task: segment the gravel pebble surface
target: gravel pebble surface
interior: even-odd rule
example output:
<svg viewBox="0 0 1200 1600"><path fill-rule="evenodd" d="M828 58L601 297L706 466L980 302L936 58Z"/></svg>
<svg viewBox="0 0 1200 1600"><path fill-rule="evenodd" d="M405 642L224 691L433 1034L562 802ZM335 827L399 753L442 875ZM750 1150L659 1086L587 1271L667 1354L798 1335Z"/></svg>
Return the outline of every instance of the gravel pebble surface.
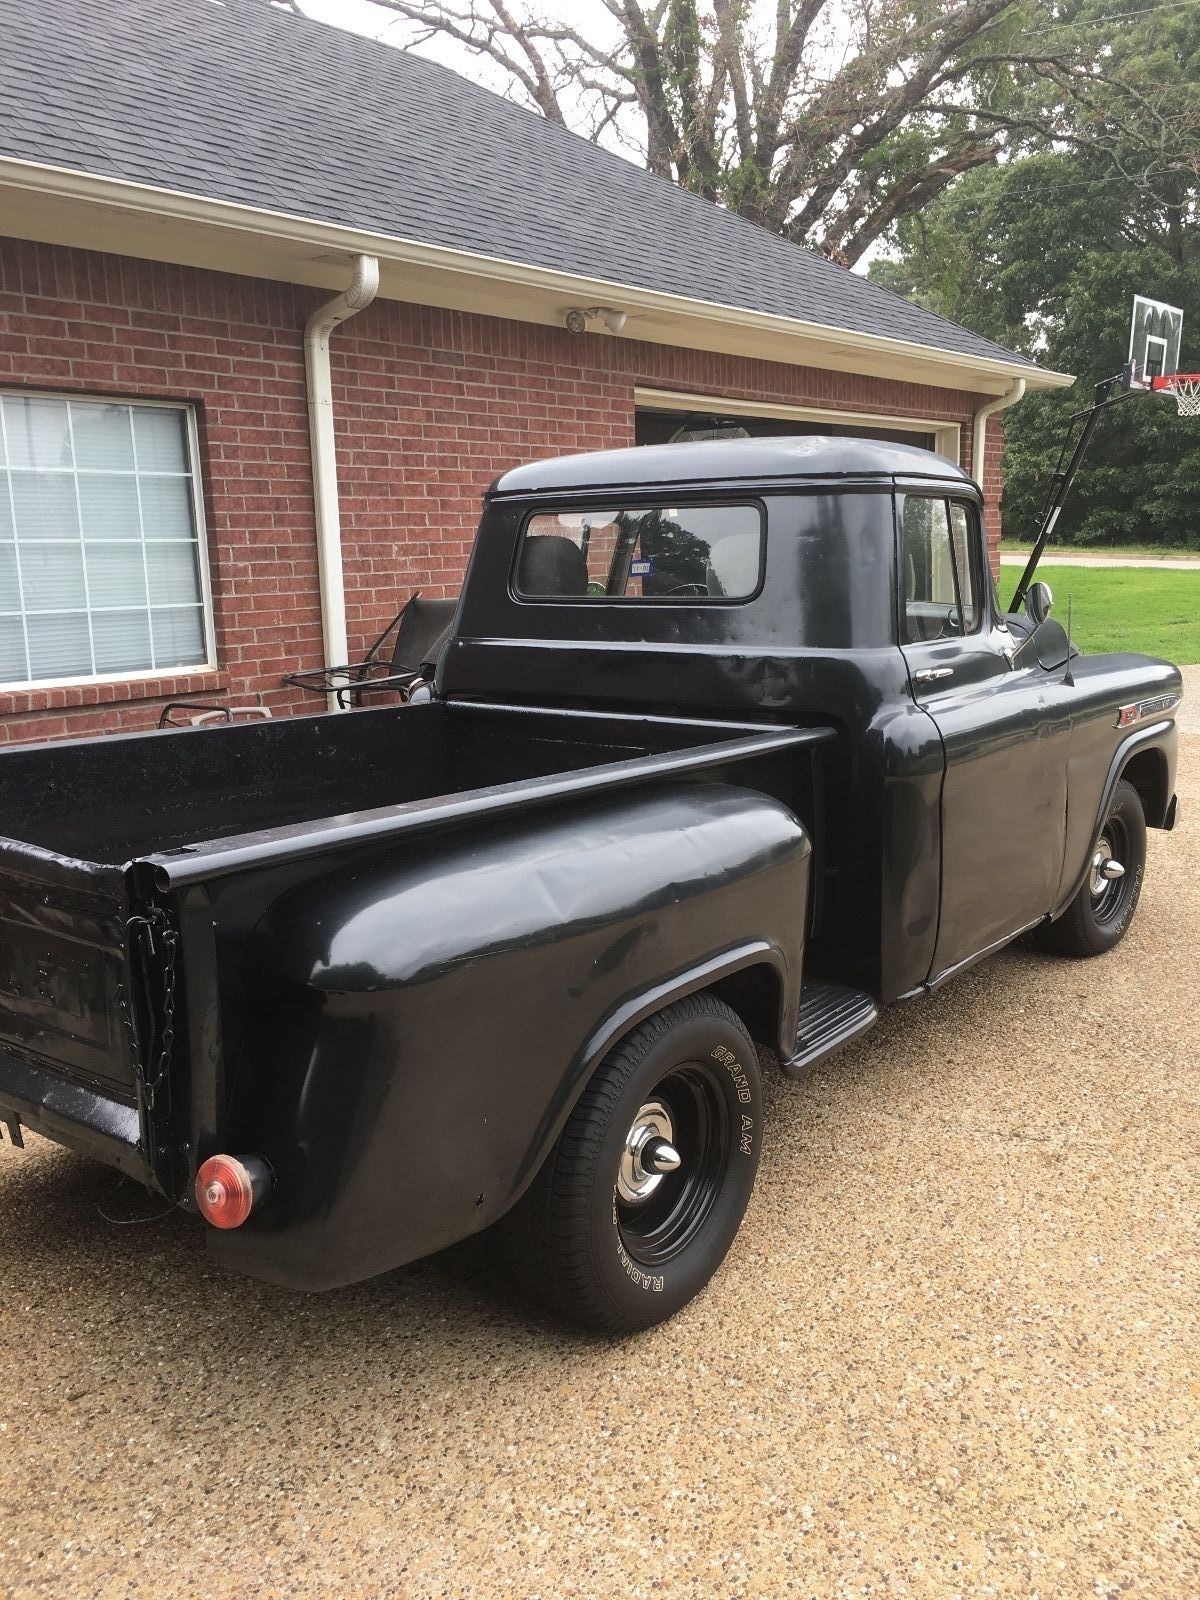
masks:
<svg viewBox="0 0 1200 1600"><path fill-rule="evenodd" d="M509 1296L486 1239L349 1291L304 1298L228 1275L209 1264L200 1228L98 1166L35 1138L0 1160L0 1599L165 1596L191 1600L310 1596L548 1600L658 1597L986 1597L1195 1600L1200 1594L1200 1286L1197 1227L1200 892L1200 669L1191 669L1176 833L1153 834L1142 908L1120 950L1096 962L1051 961L1020 946L972 970L928 1000L899 1010L801 1086L768 1075L769 1135L758 1188L731 1258L710 1291L669 1325L627 1343L596 1342L529 1312Z"/></svg>

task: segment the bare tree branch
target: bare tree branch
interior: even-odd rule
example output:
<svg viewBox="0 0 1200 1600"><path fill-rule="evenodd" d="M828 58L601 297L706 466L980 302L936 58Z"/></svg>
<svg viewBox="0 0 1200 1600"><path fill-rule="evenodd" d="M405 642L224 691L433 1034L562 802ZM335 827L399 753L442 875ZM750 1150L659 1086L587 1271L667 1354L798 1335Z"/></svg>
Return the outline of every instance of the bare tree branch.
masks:
<svg viewBox="0 0 1200 1600"><path fill-rule="evenodd" d="M1104 161L1130 186L1153 197L1174 240L1193 216L1200 171L1200 117L1195 96L1180 95L1135 55L1122 70L1087 16L1028 31L1028 0L838 0L686 0L599 0L599 18L555 0L375 0L406 22L410 47L445 37L493 63L515 94L556 122L638 150L650 170L788 236L850 262L972 168L1033 148L1074 147Z"/></svg>

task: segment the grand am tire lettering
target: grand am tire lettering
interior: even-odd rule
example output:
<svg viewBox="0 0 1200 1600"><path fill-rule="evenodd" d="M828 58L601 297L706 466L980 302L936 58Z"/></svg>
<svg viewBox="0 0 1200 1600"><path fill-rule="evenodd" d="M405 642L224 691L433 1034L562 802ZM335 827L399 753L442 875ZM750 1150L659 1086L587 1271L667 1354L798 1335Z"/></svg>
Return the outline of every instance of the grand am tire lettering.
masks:
<svg viewBox="0 0 1200 1600"><path fill-rule="evenodd" d="M736 1056L726 1049L720 1047L711 1052L711 1057L729 1070L740 1100L747 1104L751 1098L749 1080Z"/></svg>
<svg viewBox="0 0 1200 1600"><path fill-rule="evenodd" d="M748 1078L741 1068L741 1063L735 1055L721 1046L712 1052L712 1058L728 1069L741 1102L748 1104L752 1097ZM750 1158L754 1155L753 1131L755 1126L754 1119L743 1114L741 1118L741 1130L738 1142L739 1153Z"/></svg>

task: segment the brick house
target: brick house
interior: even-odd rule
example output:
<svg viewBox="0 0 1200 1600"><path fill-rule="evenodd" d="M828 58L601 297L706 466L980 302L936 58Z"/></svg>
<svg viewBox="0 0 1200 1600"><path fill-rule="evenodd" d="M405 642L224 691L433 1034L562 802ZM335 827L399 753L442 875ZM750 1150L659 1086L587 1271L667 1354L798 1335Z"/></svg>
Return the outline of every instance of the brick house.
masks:
<svg viewBox="0 0 1200 1600"><path fill-rule="evenodd" d="M193 696L267 705L275 713L317 707L281 684L284 672L359 655L412 591L456 593L487 482L512 463L545 455L668 439L681 432L735 424L749 431L884 434L942 450L982 477L990 538L997 540L1002 423L987 419L1025 392L1069 381L673 186L428 61L314 22L275 0L129 0L99 8L76 0L30 0L6 9L0 34L0 739L45 738L154 724L164 700Z"/></svg>

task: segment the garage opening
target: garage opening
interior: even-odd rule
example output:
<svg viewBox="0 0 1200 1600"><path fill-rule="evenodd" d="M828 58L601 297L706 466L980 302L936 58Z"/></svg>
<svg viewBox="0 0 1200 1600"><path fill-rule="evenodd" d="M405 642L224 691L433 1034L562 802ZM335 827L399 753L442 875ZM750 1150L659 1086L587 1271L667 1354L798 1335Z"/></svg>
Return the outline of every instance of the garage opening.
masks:
<svg viewBox="0 0 1200 1600"><path fill-rule="evenodd" d="M784 407L777 412L755 409L746 402L705 401L704 397L660 396L641 391L635 396L635 439L638 446L705 439L818 435L869 438L908 444L957 456L957 429L915 419L877 418Z"/></svg>

